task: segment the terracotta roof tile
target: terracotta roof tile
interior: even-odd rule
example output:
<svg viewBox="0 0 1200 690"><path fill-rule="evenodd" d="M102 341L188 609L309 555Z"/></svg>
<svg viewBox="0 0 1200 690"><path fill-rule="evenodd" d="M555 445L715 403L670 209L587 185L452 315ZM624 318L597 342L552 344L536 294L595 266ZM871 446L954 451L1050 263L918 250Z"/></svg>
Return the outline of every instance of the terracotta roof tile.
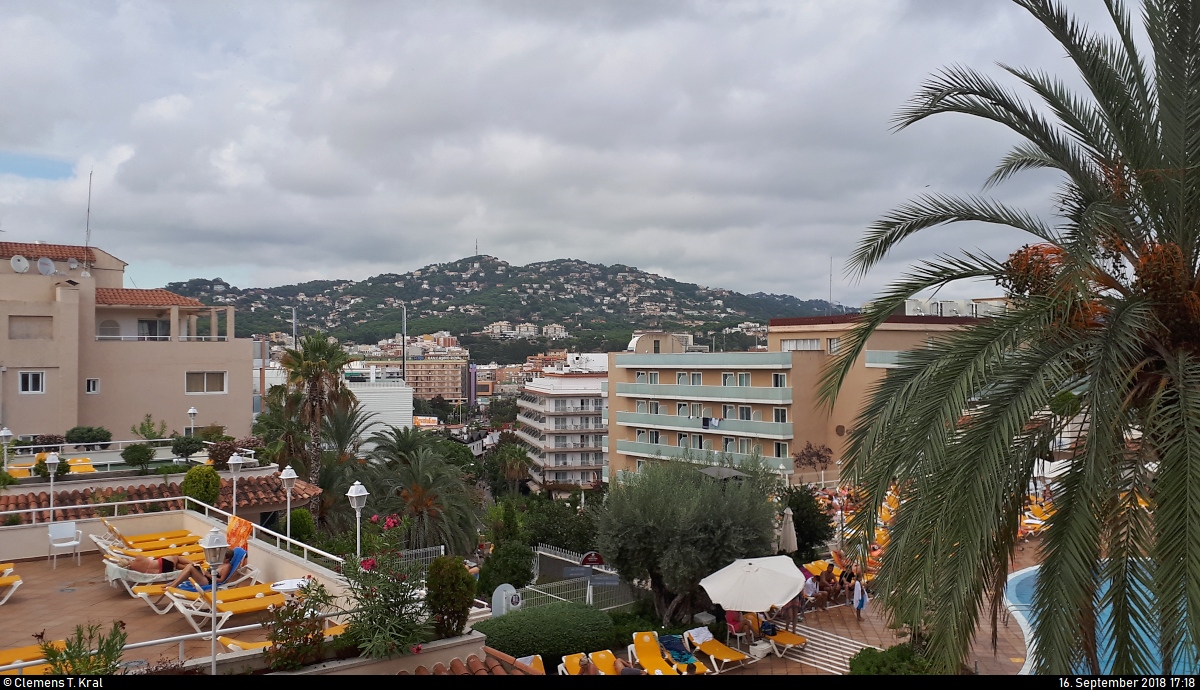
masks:
<svg viewBox="0 0 1200 690"><path fill-rule="evenodd" d="M182 296L161 288L149 289L97 288L95 298L96 304L105 305L201 307L207 306L198 300Z"/></svg>
<svg viewBox="0 0 1200 690"><path fill-rule="evenodd" d="M491 675L497 676L516 675L545 675L539 671L517 661L512 657L489 647L484 647L485 658L481 660L477 655L469 655L465 662L460 659L453 659L448 666L440 662L433 665L432 669L422 665L412 671L411 675ZM402 671L397 675L410 675L408 671Z"/></svg>
<svg viewBox="0 0 1200 690"><path fill-rule="evenodd" d="M90 247L67 245L9 242L0 242L0 257L8 258L17 255L21 255L35 262L40 258L45 257L57 261L63 261L73 258L79 261L95 262L95 255Z"/></svg>
<svg viewBox="0 0 1200 690"><path fill-rule="evenodd" d="M69 489L55 492L55 520L76 520L96 517L95 506L101 504L119 494L125 494L124 500L167 499L181 496L179 484L175 482L166 487L161 483L156 483L95 490L90 487ZM238 478L238 508L286 504L287 497L277 473L273 475ZM41 488L29 493L0 495L0 511L34 509L42 509L37 515L37 523L49 521L49 493ZM303 507L313 497L321 493L321 489L298 479L293 489L292 500L293 507ZM130 514L182 509L182 501L175 500L160 504L138 504L122 508ZM229 511L232 486L228 480L222 479L221 494L217 504L218 508ZM22 524L33 523L33 514L26 513L19 516ZM249 485L253 490L243 494L243 485Z"/></svg>
<svg viewBox="0 0 1200 690"><path fill-rule="evenodd" d="M862 318L858 313L841 315L777 318L769 320L768 327L774 327L809 325L826 325L856 323ZM977 324L979 319L970 317L915 316L901 315L888 316L887 323L900 323L942 325Z"/></svg>
<svg viewBox="0 0 1200 690"><path fill-rule="evenodd" d="M456 675L470 675L467 666L460 660L456 658L451 661L449 668L451 674Z"/></svg>

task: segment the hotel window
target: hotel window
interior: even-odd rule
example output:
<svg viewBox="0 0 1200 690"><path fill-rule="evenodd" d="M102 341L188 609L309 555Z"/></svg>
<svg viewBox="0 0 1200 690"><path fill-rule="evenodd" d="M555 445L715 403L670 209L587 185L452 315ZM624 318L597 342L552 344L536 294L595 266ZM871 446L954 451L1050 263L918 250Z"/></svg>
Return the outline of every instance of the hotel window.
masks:
<svg viewBox="0 0 1200 690"><path fill-rule="evenodd" d="M869 368L895 368L899 366L900 351L874 350L867 350L865 353L865 366Z"/></svg>
<svg viewBox="0 0 1200 690"><path fill-rule="evenodd" d="M749 372L738 373L738 386L745 387L751 386L751 376Z"/></svg>
<svg viewBox="0 0 1200 690"><path fill-rule="evenodd" d="M23 394L40 394L45 393L45 373L41 371L23 371L19 373L19 392Z"/></svg>
<svg viewBox="0 0 1200 690"><path fill-rule="evenodd" d="M742 454L750 454L752 451L752 439L744 438L738 440L738 452Z"/></svg>
<svg viewBox="0 0 1200 690"><path fill-rule="evenodd" d="M567 420L562 417L554 417L554 428L557 430L565 430L567 427Z"/></svg>
<svg viewBox="0 0 1200 690"><path fill-rule="evenodd" d="M643 400L636 400L636 409L637 413L645 414L647 411L647 401Z"/></svg>
<svg viewBox="0 0 1200 690"><path fill-rule="evenodd" d="M736 385L736 379L735 374L731 373L723 373L721 379L722 383L721 385L725 387L731 387Z"/></svg>
<svg viewBox="0 0 1200 690"><path fill-rule="evenodd" d="M752 411L750 406L739 406L738 411L738 419L748 421L752 420Z"/></svg>
<svg viewBox="0 0 1200 690"><path fill-rule="evenodd" d="M563 453L555 453L554 456L555 466L564 466L568 464L567 455Z"/></svg>
<svg viewBox="0 0 1200 690"><path fill-rule="evenodd" d="M646 383L646 372L640 371L635 373L635 383Z"/></svg>
<svg viewBox="0 0 1200 690"><path fill-rule="evenodd" d="M85 394L97 394L99 390L100 379L96 378L90 378L85 380Z"/></svg>
<svg viewBox="0 0 1200 690"><path fill-rule="evenodd" d="M604 464L604 454L601 452L593 453L593 464L600 465Z"/></svg>
<svg viewBox="0 0 1200 690"><path fill-rule="evenodd" d="M659 431L655 430L650 430L648 437L648 442L652 444L660 444L660 435Z"/></svg>
<svg viewBox="0 0 1200 690"><path fill-rule="evenodd" d="M722 412L721 419L731 419L736 418L737 414L736 407L735 405L722 405Z"/></svg>
<svg viewBox="0 0 1200 690"><path fill-rule="evenodd" d="M569 480L569 472L555 472L554 474L555 480L561 482L565 482Z"/></svg>
<svg viewBox="0 0 1200 690"><path fill-rule="evenodd" d="M636 442L641 443L646 443L646 430L642 429L638 429L636 432Z"/></svg>
<svg viewBox="0 0 1200 690"><path fill-rule="evenodd" d="M138 335L138 340L169 340L170 334L170 320L155 320L139 319L137 323Z"/></svg>
<svg viewBox="0 0 1200 690"><path fill-rule="evenodd" d="M659 384L659 372L653 371L648 373L648 382L651 384Z"/></svg>
<svg viewBox="0 0 1200 690"><path fill-rule="evenodd" d="M787 408L774 408L774 422L784 424L782 423L787 423Z"/></svg>
<svg viewBox="0 0 1200 690"><path fill-rule="evenodd" d="M677 446L683 448L688 448L688 434L680 433L677 436Z"/></svg>
<svg viewBox="0 0 1200 690"><path fill-rule="evenodd" d="M603 417L593 417L593 426L598 429L603 426Z"/></svg>
<svg viewBox="0 0 1200 690"><path fill-rule="evenodd" d="M704 441L702 435L696 434L691 436L692 444L693 449L704 449Z"/></svg>
<svg viewBox="0 0 1200 690"><path fill-rule="evenodd" d="M586 398L580 399L580 410L585 411L589 410L590 403L590 399Z"/></svg>
<svg viewBox="0 0 1200 690"><path fill-rule="evenodd" d="M590 426L590 417L581 417L581 427L584 429L588 429Z"/></svg>
<svg viewBox="0 0 1200 690"><path fill-rule="evenodd" d="M565 399L554 399L554 407L555 411L559 412L566 411L567 407Z"/></svg>
<svg viewBox="0 0 1200 690"><path fill-rule="evenodd" d="M736 452L736 439L729 437L723 437L722 442L722 450L727 453Z"/></svg>
<svg viewBox="0 0 1200 690"><path fill-rule="evenodd" d="M828 338L827 341L828 347L828 351L830 355L835 355L840 353L840 338Z"/></svg>
<svg viewBox="0 0 1200 690"><path fill-rule="evenodd" d="M691 385L696 386L702 385L702 372L691 372Z"/></svg>
<svg viewBox="0 0 1200 690"><path fill-rule="evenodd" d="M689 407L688 403L677 403L677 416L688 416L689 412Z"/></svg>
<svg viewBox="0 0 1200 690"><path fill-rule="evenodd" d="M774 373L772 377L772 386L778 388L782 388L787 386L787 375L784 373Z"/></svg>
<svg viewBox="0 0 1200 690"><path fill-rule="evenodd" d="M677 372L676 379L677 385L688 385L688 372Z"/></svg>
<svg viewBox="0 0 1200 690"><path fill-rule="evenodd" d="M653 339L653 353L658 354L661 352L661 341L658 339Z"/></svg>
<svg viewBox="0 0 1200 690"><path fill-rule="evenodd" d="M648 410L649 414L660 414L660 405L658 401L650 401L648 404Z"/></svg>
<svg viewBox="0 0 1200 690"><path fill-rule="evenodd" d="M185 377L185 394L217 394L226 392L225 380L226 376L225 372L186 372Z"/></svg>
<svg viewBox="0 0 1200 690"><path fill-rule="evenodd" d="M691 403L691 411L690 416L698 418L703 416L703 412L702 403Z"/></svg>
<svg viewBox="0 0 1200 690"><path fill-rule="evenodd" d="M785 458L789 457L788 450L788 443L784 442L775 442L774 447L775 453L774 457L779 458Z"/></svg>
<svg viewBox="0 0 1200 690"><path fill-rule="evenodd" d="M592 435L592 446L595 447L600 448L604 446L604 435Z"/></svg>
<svg viewBox="0 0 1200 690"><path fill-rule="evenodd" d="M785 339L781 341L781 351L798 351L821 350L821 341L818 337L814 339Z"/></svg>

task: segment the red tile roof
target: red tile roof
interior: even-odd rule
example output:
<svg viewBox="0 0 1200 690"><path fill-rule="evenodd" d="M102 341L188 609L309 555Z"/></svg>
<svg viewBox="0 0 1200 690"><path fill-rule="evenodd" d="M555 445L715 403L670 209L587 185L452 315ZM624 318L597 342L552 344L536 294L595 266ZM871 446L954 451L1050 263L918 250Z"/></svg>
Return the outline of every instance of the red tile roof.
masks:
<svg viewBox="0 0 1200 690"><path fill-rule="evenodd" d="M198 300L182 296L160 288L150 289L96 288L96 304L111 305L205 307L203 303Z"/></svg>
<svg viewBox="0 0 1200 690"><path fill-rule="evenodd" d="M21 255L35 262L40 258L45 257L57 261L63 261L73 258L79 261L95 262L95 255L90 247L67 245L29 243L7 242L0 242L0 257L7 258L17 255Z"/></svg>
<svg viewBox="0 0 1200 690"><path fill-rule="evenodd" d="M855 323L862 317L858 314L846 314L844 315L781 318L769 319L769 327L809 325L821 325ZM970 324L979 322L979 319L971 317L912 316L902 315L894 315L887 318L887 323L908 323L938 325Z"/></svg>
<svg viewBox="0 0 1200 690"><path fill-rule="evenodd" d="M178 484L155 484L98 489L89 488L55 491L55 520L87 519L95 517L95 504L105 502L117 494L125 493L125 500L161 499L177 498L182 495ZM273 475L240 477L238 481L238 508L282 505L286 503L287 495L277 474ZM31 493L0 495L0 511L35 509L44 509L37 515L39 523L49 521L49 492L40 489ZM313 497L321 493L321 489L302 480L297 480L292 493L292 508L303 507ZM182 501L172 500L161 504L137 504L121 509L131 514L182 509ZM221 493L216 507L226 511L230 510L232 487L230 480L222 479ZM33 522L31 513L20 514L21 523L26 524Z"/></svg>
<svg viewBox="0 0 1200 690"><path fill-rule="evenodd" d="M546 675L540 671L520 662L508 655L489 647L484 647L485 657L482 661L477 655L469 655L465 661L456 658L452 660L448 666L442 663L435 663L431 669L423 665L416 668L411 675L491 675L496 676L519 675ZM397 675L410 675L408 671L402 671Z"/></svg>

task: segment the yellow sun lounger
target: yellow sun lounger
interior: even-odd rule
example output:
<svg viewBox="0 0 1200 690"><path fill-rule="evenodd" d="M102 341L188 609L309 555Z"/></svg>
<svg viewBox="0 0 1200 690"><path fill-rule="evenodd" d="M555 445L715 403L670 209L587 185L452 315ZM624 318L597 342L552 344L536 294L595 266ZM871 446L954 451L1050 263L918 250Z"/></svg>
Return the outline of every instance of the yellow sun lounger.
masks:
<svg viewBox="0 0 1200 690"><path fill-rule="evenodd" d="M18 663L25 661L32 661L44 658L40 645L31 645L27 646L0 651L0 666ZM14 670L0 672L0 675L42 675L49 674L51 668L47 663ZM65 649L65 640L58 640L50 643L59 649Z"/></svg>
<svg viewBox="0 0 1200 690"><path fill-rule="evenodd" d="M680 675L674 666L664 658L655 631L633 633L633 643L628 646L627 651L630 663L638 663L649 675Z"/></svg>
<svg viewBox="0 0 1200 690"><path fill-rule="evenodd" d="M113 536L124 543L126 547L145 550L153 545L145 542L157 542L164 541L175 544L192 543L198 543L200 537L193 535L187 530L177 530L135 535L123 535L112 523L101 517L102 522Z"/></svg>
<svg viewBox="0 0 1200 690"><path fill-rule="evenodd" d="M270 585L259 585L255 586L229 589L218 592L216 608L216 626L218 630L234 615L267 611L271 607L285 605L286 599L283 594L276 593L266 594L270 591ZM184 615L190 625L199 633L203 633L211 627L212 612L209 606L210 596L200 597L194 592L169 587L165 593L172 601L176 609Z"/></svg>
<svg viewBox="0 0 1200 690"><path fill-rule="evenodd" d="M773 650L779 658L790 648L803 648L807 643L807 638L782 629L777 630L776 634L768 636L761 633L760 620L757 615L749 613L743 617L750 625L754 634L770 642Z"/></svg>
<svg viewBox="0 0 1200 690"><path fill-rule="evenodd" d="M580 661L586 655L583 653L578 653L569 655L563 657L559 667L559 673L562 675L570 675L575 676L580 675Z"/></svg>
<svg viewBox="0 0 1200 690"><path fill-rule="evenodd" d="M616 661L616 657L608 650L600 650L602 651L593 652L588 655L593 665L595 665L601 675L618 675L615 665Z"/></svg>
<svg viewBox="0 0 1200 690"><path fill-rule="evenodd" d="M265 649L272 645L271 640L255 641L248 641L226 636L218 636L218 641L232 651L245 651ZM338 624L325 629L325 637L327 641L345 632L349 624Z"/></svg>
<svg viewBox="0 0 1200 690"><path fill-rule="evenodd" d="M536 654L516 659L517 661L526 665L536 670L544 675L545 671L544 663L540 654Z"/></svg>
<svg viewBox="0 0 1200 690"><path fill-rule="evenodd" d="M14 564L10 562L11 563L0 563L0 576L5 576L11 574L14 568Z"/></svg>
<svg viewBox="0 0 1200 690"><path fill-rule="evenodd" d="M13 574L0 577L0 590L3 594L0 598L0 605L4 604L20 586L23 582L20 576Z"/></svg>
<svg viewBox="0 0 1200 690"><path fill-rule="evenodd" d="M749 656L743 653L715 640L710 640L697 645L689 632L684 635L685 644L695 653L700 653L708 656L715 673L719 674L731 665L741 666L749 662Z"/></svg>

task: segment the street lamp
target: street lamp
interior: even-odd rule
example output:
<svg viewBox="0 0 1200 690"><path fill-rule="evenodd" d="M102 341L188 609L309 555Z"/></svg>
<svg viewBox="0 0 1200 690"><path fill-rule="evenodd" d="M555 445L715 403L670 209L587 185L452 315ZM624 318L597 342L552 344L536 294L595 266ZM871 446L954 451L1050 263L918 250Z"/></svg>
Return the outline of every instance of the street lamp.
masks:
<svg viewBox="0 0 1200 690"><path fill-rule="evenodd" d="M50 522L53 523L54 519L54 482L57 467L60 461L57 452L50 452L45 461L49 473L50 483Z"/></svg>
<svg viewBox="0 0 1200 690"><path fill-rule="evenodd" d="M291 468L289 463L280 474L280 479L283 486L287 492L287 530L286 535L290 541L291 513L291 503L292 491L298 477L295 471Z"/></svg>
<svg viewBox="0 0 1200 690"><path fill-rule="evenodd" d="M196 435L194 430L195 424L195 420L198 413L197 409L192 405L187 412L190 419L190 431L189 435L193 437Z"/></svg>
<svg viewBox="0 0 1200 690"><path fill-rule="evenodd" d="M14 434L6 427L0 428L0 442L3 446L3 467L5 472L7 472L8 466L8 446Z"/></svg>
<svg viewBox="0 0 1200 690"><path fill-rule="evenodd" d="M350 502L356 513L356 556L361 559L361 512L365 505L369 494L365 487L360 483L357 479L346 494Z"/></svg>
<svg viewBox="0 0 1200 690"><path fill-rule="evenodd" d="M235 517L237 505L236 500L236 489L238 476L243 468L244 460L240 455L234 454L229 459L227 463L232 476L232 513Z"/></svg>
<svg viewBox="0 0 1200 690"><path fill-rule="evenodd" d="M210 607L212 615L211 675L217 676L216 632L217 628L217 605L216 594L218 578L217 569L223 561L228 544L224 532L217 527L213 527L200 542L210 569ZM199 592L200 596L203 596L203 592Z"/></svg>

